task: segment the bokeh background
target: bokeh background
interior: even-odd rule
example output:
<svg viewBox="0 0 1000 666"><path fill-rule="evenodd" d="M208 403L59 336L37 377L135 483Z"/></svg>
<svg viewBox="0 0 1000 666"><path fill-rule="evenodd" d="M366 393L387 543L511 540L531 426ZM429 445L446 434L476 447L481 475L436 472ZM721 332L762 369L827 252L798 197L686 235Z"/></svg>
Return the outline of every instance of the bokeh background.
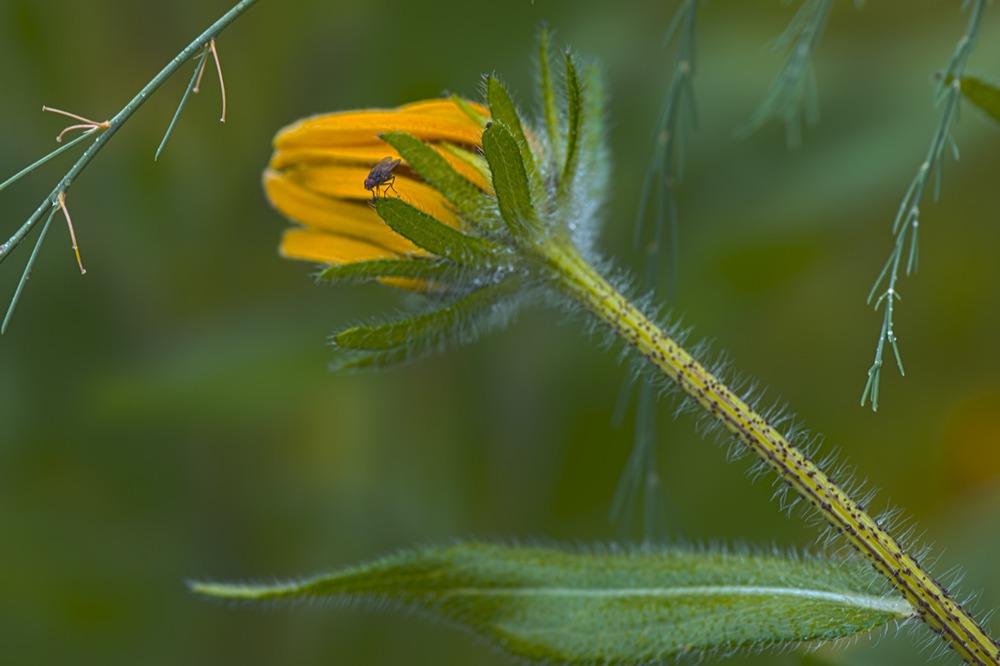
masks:
<svg viewBox="0 0 1000 666"><path fill-rule="evenodd" d="M465 536L591 542L621 538L607 511L632 441L631 427L611 424L624 373L621 362L557 312L528 309L513 326L468 348L381 374L332 374L325 336L349 323L400 308L399 295L386 288L331 288L311 284L312 266L280 260L275 250L284 222L264 201L259 183L274 131L301 116L329 110L394 105L451 91L477 97L481 73L500 71L525 108L532 108L534 35L541 20L555 27L558 42L602 60L609 84L614 180L600 249L626 270L640 265L629 238L655 117L669 79L672 55L661 43L676 2L352 2L264 0L225 32L219 42L229 102L229 120L220 125L217 83L210 71L158 163L151 157L191 71L166 84L79 179L68 197L88 274L80 277L64 225L54 223L10 330L0 342L0 660L12 664L502 664L508 661L460 633L413 618L317 609L264 611L205 603L186 592L185 578L270 580L322 571L405 546ZM756 107L782 60L765 45L785 27L797 4L715 2L700 4L696 89L699 117L680 194L680 262L673 310L795 411L900 508L945 552L937 570L966 565L965 590L984 589L981 608L1000 607L1000 291L998 188L1000 126L967 105L955 133L961 160L948 159L941 200L922 204L920 273L903 281L897 318L907 377L887 367L878 414L857 405L881 322L864 299L890 247L889 225L936 126L932 74L943 67L966 23L957 3L895 2L837 3L815 61L823 120L791 151L777 120L742 142L733 133ZM64 122L39 110L44 103L101 119L109 117L185 44L232 4L228 0L140 3L123 0L0 0L0 176L5 177L48 151ZM818 532L768 501L772 490L695 433L690 418L672 419L672 400L662 403L660 453L670 540L812 547ZM14 232L69 165L65 157L0 194L2 236ZM827 663L921 663L911 641L892 632L873 649L867 640L807 657ZM1000 8L990 6L971 72L1000 79ZM0 292L6 305L32 246L28 242L1 266ZM793 653L755 662L793 664L803 658Z"/></svg>

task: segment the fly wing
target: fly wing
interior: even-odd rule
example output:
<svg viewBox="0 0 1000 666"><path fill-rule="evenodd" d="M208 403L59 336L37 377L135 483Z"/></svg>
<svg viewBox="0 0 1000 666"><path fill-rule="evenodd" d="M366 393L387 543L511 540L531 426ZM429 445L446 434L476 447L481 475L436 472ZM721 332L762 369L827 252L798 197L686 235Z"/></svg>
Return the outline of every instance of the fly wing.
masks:
<svg viewBox="0 0 1000 666"><path fill-rule="evenodd" d="M377 178L379 177L384 178L388 177L392 170L402 161L391 157L384 157L371 169L370 175Z"/></svg>

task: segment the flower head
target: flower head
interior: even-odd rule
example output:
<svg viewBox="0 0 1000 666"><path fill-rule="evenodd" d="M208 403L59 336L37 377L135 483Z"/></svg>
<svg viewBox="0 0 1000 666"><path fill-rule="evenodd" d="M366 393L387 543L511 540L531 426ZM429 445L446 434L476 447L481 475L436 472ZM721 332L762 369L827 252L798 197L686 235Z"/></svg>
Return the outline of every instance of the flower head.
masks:
<svg viewBox="0 0 1000 666"><path fill-rule="evenodd" d="M458 173L485 192L490 188L479 154L482 130L488 111L484 106L447 99L419 102L389 110L364 110L326 114L304 119L279 131L274 142L275 151L263 179L268 197L279 211L303 226L285 231L280 248L283 256L333 265L427 254L384 223L369 203L373 196L364 186L372 168L384 158L401 159L398 151L379 137L384 133L403 132L427 143ZM461 228L461 221L443 195L420 179L406 164L395 170L394 192L417 208L452 227Z"/></svg>
<svg viewBox="0 0 1000 666"><path fill-rule="evenodd" d="M333 337L337 347L349 351L344 366L382 365L469 340L507 320L525 296L552 279L553 267L567 250L589 246L589 229L603 185L604 160L601 125L601 95L591 68L585 91L573 59L566 54L566 94L557 99L548 74L547 38L542 37L544 127L534 132L522 119L504 86L493 76L486 78L486 106L453 97L417 102L394 109L351 111L314 116L281 129L274 140L275 151L264 177L266 193L275 207L299 226L286 231L280 244L283 256L326 264L319 278L338 281L376 281L429 294L431 309L409 318L349 329Z"/></svg>

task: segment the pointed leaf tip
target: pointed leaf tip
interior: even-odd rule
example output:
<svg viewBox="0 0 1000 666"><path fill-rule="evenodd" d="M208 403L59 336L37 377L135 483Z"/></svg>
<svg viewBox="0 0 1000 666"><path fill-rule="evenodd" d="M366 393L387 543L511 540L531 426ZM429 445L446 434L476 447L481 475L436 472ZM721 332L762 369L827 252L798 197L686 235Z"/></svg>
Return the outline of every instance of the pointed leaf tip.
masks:
<svg viewBox="0 0 1000 666"><path fill-rule="evenodd" d="M537 169L529 138L512 98L502 82L495 76L488 81L487 90L487 99L492 118L503 125L513 137L518 147L525 172L529 180L530 192L534 201L540 201L544 195L544 184Z"/></svg>

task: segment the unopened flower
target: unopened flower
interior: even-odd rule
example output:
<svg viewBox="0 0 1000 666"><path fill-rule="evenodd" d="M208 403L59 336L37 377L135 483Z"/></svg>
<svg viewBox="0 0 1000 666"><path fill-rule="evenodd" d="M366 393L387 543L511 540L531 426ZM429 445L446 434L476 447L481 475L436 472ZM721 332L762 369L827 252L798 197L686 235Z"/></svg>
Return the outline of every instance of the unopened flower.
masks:
<svg viewBox="0 0 1000 666"><path fill-rule="evenodd" d="M372 167L385 157L400 158L399 152L379 137L390 132L404 132L432 147L456 171L483 191L491 190L480 151L482 130L489 111L480 105L448 99L423 101L390 110L363 110L320 115L297 122L279 131L274 142L275 151L264 177L265 190L276 209L303 226L285 231L280 250L285 257L334 264L422 255L427 253L386 225L369 203L372 197L363 184ZM407 164L395 170L394 191L407 202L451 227L462 228L462 222L442 194L418 177Z"/></svg>
<svg viewBox="0 0 1000 666"><path fill-rule="evenodd" d="M282 255L326 265L319 278L336 281L375 281L426 293L428 309L408 318L352 328L333 337L336 345L347 352L344 366L383 365L467 341L508 320L521 301L565 272L556 267L566 250L589 246L590 229L603 188L605 165L601 126L601 97L594 76L586 96L573 59L566 54L566 93L557 97L550 76L542 78L543 126L534 129L520 116L509 94L496 77L486 77L486 106L453 97L418 102L389 110L364 110L317 115L280 130L274 141L275 151L263 180L272 205L299 226L286 231L281 242Z"/></svg>

